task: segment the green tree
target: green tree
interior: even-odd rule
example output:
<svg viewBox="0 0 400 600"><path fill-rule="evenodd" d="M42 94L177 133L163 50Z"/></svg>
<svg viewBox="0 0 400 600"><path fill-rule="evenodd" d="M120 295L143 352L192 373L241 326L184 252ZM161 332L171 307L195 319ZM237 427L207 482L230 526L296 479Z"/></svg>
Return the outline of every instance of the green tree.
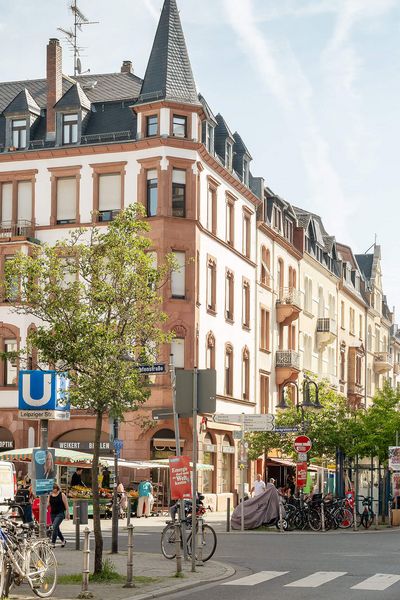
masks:
<svg viewBox="0 0 400 600"><path fill-rule="evenodd" d="M166 257L162 266L155 268L148 235L149 227L141 218L142 213L137 205L131 205L105 228L80 229L72 233L67 240L56 242L54 246L36 245L30 255L19 253L14 260L7 262L6 285L8 297L15 297L15 283L19 281L18 300L13 302L14 310L32 317L38 326L28 336L28 345L38 348L41 364L55 366L58 371L68 371L71 380L70 397L72 406L87 411L95 417L95 438L92 470L95 544L95 573L102 571L103 540L101 530L98 481L100 437L104 415L123 421L126 412L135 410L146 401L150 393L146 377L139 374L132 364L120 359L128 353L140 362L154 362L159 346L168 339L162 328L166 318L161 309L160 288L174 265L171 256Z"/></svg>

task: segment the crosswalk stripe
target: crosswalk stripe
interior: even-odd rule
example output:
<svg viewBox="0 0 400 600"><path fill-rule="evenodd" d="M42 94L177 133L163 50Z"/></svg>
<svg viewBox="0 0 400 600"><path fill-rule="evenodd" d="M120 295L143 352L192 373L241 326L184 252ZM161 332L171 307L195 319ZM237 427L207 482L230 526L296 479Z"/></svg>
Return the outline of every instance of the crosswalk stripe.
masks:
<svg viewBox="0 0 400 600"><path fill-rule="evenodd" d="M253 586L258 584L275 578L284 575L288 573L288 571L283 572L273 571L261 571L257 573L235 580L227 582L221 585L249 586Z"/></svg>
<svg viewBox="0 0 400 600"><path fill-rule="evenodd" d="M317 572L306 577L285 585L285 587L307 587L314 588L318 587L346 574L346 572Z"/></svg>
<svg viewBox="0 0 400 600"><path fill-rule="evenodd" d="M357 584L350 588L356 590L361 590L382 591L386 589L392 585L400 580L400 575L378 573Z"/></svg>

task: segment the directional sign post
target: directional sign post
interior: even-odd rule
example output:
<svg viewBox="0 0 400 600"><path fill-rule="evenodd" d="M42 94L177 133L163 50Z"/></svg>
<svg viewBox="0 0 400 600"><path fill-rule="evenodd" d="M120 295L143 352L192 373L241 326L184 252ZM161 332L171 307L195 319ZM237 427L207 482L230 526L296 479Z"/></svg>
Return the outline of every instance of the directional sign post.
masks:
<svg viewBox="0 0 400 600"><path fill-rule="evenodd" d="M214 422L219 423L229 423L242 424L244 431L273 431L274 427L274 415L268 414L214 414Z"/></svg>
<svg viewBox="0 0 400 600"><path fill-rule="evenodd" d="M173 412L168 408L164 409L156 409L152 411L152 419L155 421L169 419L173 418Z"/></svg>

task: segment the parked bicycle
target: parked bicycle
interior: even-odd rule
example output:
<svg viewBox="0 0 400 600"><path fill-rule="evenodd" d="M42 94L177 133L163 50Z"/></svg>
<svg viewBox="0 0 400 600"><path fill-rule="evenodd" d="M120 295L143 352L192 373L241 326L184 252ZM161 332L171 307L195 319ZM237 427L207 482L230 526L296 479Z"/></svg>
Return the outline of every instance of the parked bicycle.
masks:
<svg viewBox="0 0 400 600"><path fill-rule="evenodd" d="M361 496L356 496L356 514L357 524L358 528L361 524L366 530L371 526L375 519L375 514L373 510L373 505L374 499L370 496ZM361 511L358 510L358 501L361 501L362 507Z"/></svg>

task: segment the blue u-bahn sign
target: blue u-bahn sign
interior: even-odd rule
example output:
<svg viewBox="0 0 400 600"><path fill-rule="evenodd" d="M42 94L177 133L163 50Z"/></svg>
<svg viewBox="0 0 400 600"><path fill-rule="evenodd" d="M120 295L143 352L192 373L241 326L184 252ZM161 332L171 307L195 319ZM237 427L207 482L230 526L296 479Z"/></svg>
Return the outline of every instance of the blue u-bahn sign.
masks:
<svg viewBox="0 0 400 600"><path fill-rule="evenodd" d="M45 419L66 420L70 419L69 386L70 381L66 373L59 373L53 370L44 371L36 370L21 370L19 373L19 417L27 419Z"/></svg>

